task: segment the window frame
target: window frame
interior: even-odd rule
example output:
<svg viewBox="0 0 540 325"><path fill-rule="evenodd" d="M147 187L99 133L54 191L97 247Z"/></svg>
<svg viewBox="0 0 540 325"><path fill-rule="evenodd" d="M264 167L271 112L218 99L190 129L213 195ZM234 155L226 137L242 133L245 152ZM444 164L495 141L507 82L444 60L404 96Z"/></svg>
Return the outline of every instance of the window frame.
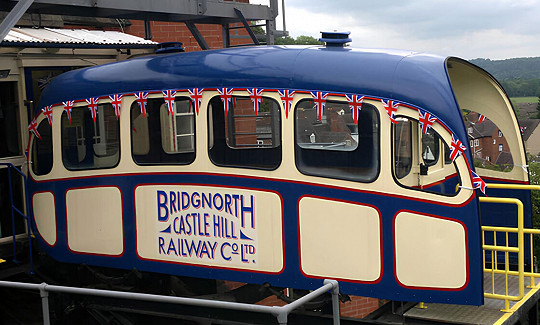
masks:
<svg viewBox="0 0 540 325"><path fill-rule="evenodd" d="M263 116L263 118L270 118L270 125L272 132L270 133L272 142L270 146L264 146L264 144L249 145L238 145L237 142L238 137L232 137L235 135L257 135L257 142L259 141L258 136L265 133L258 133L257 131L253 134L249 134L235 133L236 123L237 123L236 119L244 118L255 117L255 123L257 123L257 118L260 113L251 115L235 115L230 113L235 112L235 108L229 108L228 114L226 117L226 143L228 147L234 150L256 149L269 148L275 148L282 145L281 130L281 112L279 103L270 97L262 96L260 106L265 98L275 103L276 105L272 107L278 107L278 112L269 112L268 115ZM248 96L234 95L231 97L236 100L240 99L251 102L251 100ZM274 132L276 124L278 124L279 132ZM230 139L234 140L234 145L231 146ZM280 121L274 121L277 116Z"/></svg>
<svg viewBox="0 0 540 325"><path fill-rule="evenodd" d="M48 146L50 154L50 167L46 173L37 173L34 167L37 157L37 152L35 155L34 153L37 149L36 145L39 141L43 141L43 139L39 139L37 136L33 135L29 154L30 158L29 160L32 165L30 169L32 173L36 176L43 176L47 175L51 173L54 167L54 156L53 152L54 148L54 140L53 131L46 118L44 118L37 122L37 128L38 132L43 138L44 133L38 131L43 123L44 127L50 129L50 145Z"/></svg>
<svg viewBox="0 0 540 325"><path fill-rule="evenodd" d="M377 151L376 153L376 159L373 176L368 179L364 179L342 176L342 177L334 175L330 173L320 173L312 172L301 167L298 160L301 159L299 152L304 151L308 152L311 151L315 152L319 151L325 153L340 153L344 154L356 152L358 150L362 150L362 148L359 144L361 139L360 134L360 128L357 121L356 126L358 134L358 139L356 148L351 151L325 149L309 148L304 148L299 145L297 135L298 121L297 117L299 105L303 102L312 100L309 98L302 98L296 102L294 108L290 113L293 120L294 154L294 158L296 169L304 175L332 179L351 181L361 183L372 183L379 179L381 168L381 121L381 115L377 106L369 103L363 103L361 113L365 107L371 109L373 116L371 123L372 127L376 127L376 137L373 136L374 146ZM339 100L327 100L327 104L332 103L340 104L349 106L348 102ZM321 170L329 169L323 167ZM372 126L374 122L376 126Z"/></svg>
<svg viewBox="0 0 540 325"><path fill-rule="evenodd" d="M422 144L421 137L423 134L417 117L407 114L400 113L396 118L402 117L408 119L410 123L415 122L411 128L416 130L411 132L411 142L413 145L411 149L413 156L420 155L416 158L412 158L411 168L409 173L400 178L397 177L395 170L395 125L392 125L390 134L391 144L391 158L392 156L391 171L392 177L397 185L403 188L428 194L438 195L446 197L457 197L461 191L460 189L454 193L444 193L433 191L423 188L423 185L419 185L409 186L401 181L406 177L410 177L416 161L420 166L421 161L420 159L422 154L421 149ZM439 151L437 160L432 164L426 166L430 167L436 165L440 165L438 170L444 170L453 164L458 184L462 184L463 179L462 178L456 161L448 163L447 159L447 148L448 146L444 140L443 136L432 128L430 129L433 130L439 142ZM414 146L415 142L418 147L415 151ZM421 178L420 174L417 175ZM453 173L448 175L453 175Z"/></svg>
<svg viewBox="0 0 540 325"><path fill-rule="evenodd" d="M271 124L276 125L278 129L276 131L279 141L279 145L271 147L251 147L238 148L230 147L227 142L227 128L225 122L229 117L225 115L221 98L218 94L211 96L206 106L207 116L208 157L212 164L219 167L251 169L269 171L277 170L281 166L283 159L283 126L282 105L274 97L262 95L262 98L273 102L272 107L275 107L277 111L271 115L277 117L278 121L272 121ZM267 166L260 164L245 164L252 159L244 159L242 156L257 156L260 161L263 157L276 156L275 161ZM241 97L249 99L249 97L242 95L233 95L233 97ZM222 127L218 126L222 123Z"/></svg>
<svg viewBox="0 0 540 325"><path fill-rule="evenodd" d="M192 111L193 141L193 151L169 153L164 150L163 145L162 110L167 110L164 98L158 95L154 96L150 95L147 100L147 109L145 118L140 112L140 108L139 103L135 100L131 101L127 108L129 116L130 153L133 163L139 166L184 166L193 164L197 156L197 116L194 111L194 102L188 95L179 95L175 96L175 102L179 99L184 99L188 101ZM140 114L135 118L142 118L146 119L147 137L143 139L148 142L148 152L144 154L135 154L134 151L134 110ZM156 108L151 108L154 103L160 105ZM157 152L160 159L155 159ZM155 144L154 141L159 141L159 144Z"/></svg>
<svg viewBox="0 0 540 325"><path fill-rule="evenodd" d="M64 109L60 115L60 145L62 164L66 170L72 172L92 170L112 169L117 167L119 165L121 158L121 131L120 120L115 118L115 120L117 127L117 152L112 155L98 155L95 150L96 143L92 143L92 153L94 154L94 158L106 158L116 156L118 156L114 164L102 167L94 165L90 167L78 168L74 168L67 165L64 152L64 147L65 143L64 134L65 131L63 125L65 120L70 126L71 124L68 119L67 113ZM73 110L81 110L83 115L83 123L87 123L87 117L92 114L88 112L88 104L80 105L73 106L71 113L73 119ZM110 105L110 109L114 112L114 108L109 100L100 101L100 99L98 106ZM98 115L94 123L94 129L92 138L96 138L95 129L96 131L95 123L98 123ZM99 126L100 135L108 133L106 129L101 130ZM88 141L85 133L84 140Z"/></svg>

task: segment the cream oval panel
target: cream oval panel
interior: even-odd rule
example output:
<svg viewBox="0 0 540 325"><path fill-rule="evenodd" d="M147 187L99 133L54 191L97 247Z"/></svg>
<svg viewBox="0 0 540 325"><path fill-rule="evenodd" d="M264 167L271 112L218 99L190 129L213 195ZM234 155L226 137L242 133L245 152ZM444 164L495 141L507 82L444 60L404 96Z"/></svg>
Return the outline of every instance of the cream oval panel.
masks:
<svg viewBox="0 0 540 325"><path fill-rule="evenodd" d="M199 265L264 272L277 273L281 272L284 266L283 227L283 207L281 197L276 193L268 191L222 187L187 185L146 185L138 186L135 191L137 253L142 259Z"/></svg>
<svg viewBox="0 0 540 325"><path fill-rule="evenodd" d="M81 253L118 256L124 253L123 224L122 197L120 189L116 187L93 187L91 188L81 188L68 190L66 194L67 232L67 240L69 249L74 252Z"/></svg>
<svg viewBox="0 0 540 325"><path fill-rule="evenodd" d="M34 194L32 198L32 207L37 229L39 234L46 243L51 246L55 245L57 240L56 219L56 213L55 198L53 192L40 192Z"/></svg>
<svg viewBox="0 0 540 325"><path fill-rule="evenodd" d="M301 267L303 273L308 276L333 278L365 282L375 282L380 279L382 271L381 220L380 212L373 207L346 202L310 197L302 197L299 202L299 231Z"/></svg>
<svg viewBox="0 0 540 325"><path fill-rule="evenodd" d="M404 286L411 287L458 289L464 286L467 282L467 261L466 230L460 222L439 217L424 215L405 211L397 214L394 221L395 251L395 271L398 282Z"/></svg>

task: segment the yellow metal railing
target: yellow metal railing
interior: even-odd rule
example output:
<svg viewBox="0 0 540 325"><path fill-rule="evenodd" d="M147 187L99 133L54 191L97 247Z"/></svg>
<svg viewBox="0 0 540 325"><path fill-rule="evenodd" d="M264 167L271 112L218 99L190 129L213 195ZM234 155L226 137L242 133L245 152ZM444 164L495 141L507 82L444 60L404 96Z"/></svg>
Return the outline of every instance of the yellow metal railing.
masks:
<svg viewBox="0 0 540 325"><path fill-rule="evenodd" d="M510 301L520 301L524 296L524 280L526 276L530 278L530 284L529 288L536 288L535 278L540 278L540 274L535 272L534 267L533 235L540 234L540 230L534 229L524 229L523 203L518 199L512 198L480 197L478 201L486 203L507 204L516 205L518 210L518 223L517 228L507 227L482 226L482 234L483 258L484 272L491 273L491 292L485 292L484 296L488 298L505 300L505 308L501 311L510 312ZM487 184L487 188L530 190L540 190L540 186L536 185L494 184ZM524 261L525 253L525 234L530 235L530 271L525 271ZM504 294L495 292L495 274L504 274L505 281L505 290ZM509 295L509 276L518 276L518 281L519 291L518 295ZM509 254L513 253L518 255L518 271L510 270L510 265ZM517 234L517 247L509 245L509 238L510 234ZM493 233L493 245L485 245L486 233ZM504 269L499 269L499 252L504 252ZM491 251L491 268L486 268L486 253ZM497 234L505 233L505 238L504 243L497 243Z"/></svg>

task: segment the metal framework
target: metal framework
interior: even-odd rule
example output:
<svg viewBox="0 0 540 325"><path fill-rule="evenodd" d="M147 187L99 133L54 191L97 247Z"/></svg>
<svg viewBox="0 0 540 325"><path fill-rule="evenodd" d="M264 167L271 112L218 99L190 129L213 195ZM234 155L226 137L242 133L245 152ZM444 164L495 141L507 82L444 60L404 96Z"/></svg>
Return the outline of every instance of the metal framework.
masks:
<svg viewBox="0 0 540 325"><path fill-rule="evenodd" d="M253 43L248 45L258 45L259 41L251 29L250 22L264 21L266 23L256 26L266 26L266 44L273 44L275 37L286 36L288 32L276 30L275 20L278 14L278 0L269 0L269 6L244 3L234 1L210 0L155 0L151 1L143 0L2 0L0 4L0 11L9 11L8 15L0 25L0 41L4 39L9 31L25 13L69 15L75 16L96 17L143 20L147 22L152 21L184 22L204 51L208 46L195 24L217 24L223 26L224 40L224 47L230 47L230 40L229 31L238 27L229 27L230 24L237 23L241 24L241 28L245 28ZM146 22L145 27L147 36L151 36L150 24Z"/></svg>
<svg viewBox="0 0 540 325"><path fill-rule="evenodd" d="M301 298L285 306L266 306L241 303L190 298L165 296L138 293L70 287L50 285L45 283L39 284L16 282L0 281L0 287L5 287L26 290L39 290L42 301L43 324L50 325L49 308L49 292L57 292L81 295L97 296L121 299L128 299L154 302L178 304L193 306L198 306L212 308L222 308L241 311L264 313L272 314L277 320L280 325L286 325L288 322L288 316L291 312L317 297L330 291L332 298L333 325L340 325L339 300L339 285L337 281L333 280L324 280L323 286L313 291Z"/></svg>

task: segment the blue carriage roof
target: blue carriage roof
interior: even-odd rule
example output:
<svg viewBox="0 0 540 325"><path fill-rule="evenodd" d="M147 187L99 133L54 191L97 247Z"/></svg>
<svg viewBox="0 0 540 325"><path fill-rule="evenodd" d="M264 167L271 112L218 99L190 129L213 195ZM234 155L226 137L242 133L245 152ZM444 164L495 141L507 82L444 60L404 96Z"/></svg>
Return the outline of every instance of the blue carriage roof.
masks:
<svg viewBox="0 0 540 325"><path fill-rule="evenodd" d="M397 50L377 50L316 46L258 46L239 48L148 56L67 72L54 79L43 93L39 107L57 104L67 100L74 100L120 93L132 93L138 91L156 91L168 89L205 88L227 87L232 88L242 88L251 87L277 89L312 90L357 94L395 100L421 107L436 115L455 131L466 137L460 112L452 91L446 68L446 57Z"/></svg>

